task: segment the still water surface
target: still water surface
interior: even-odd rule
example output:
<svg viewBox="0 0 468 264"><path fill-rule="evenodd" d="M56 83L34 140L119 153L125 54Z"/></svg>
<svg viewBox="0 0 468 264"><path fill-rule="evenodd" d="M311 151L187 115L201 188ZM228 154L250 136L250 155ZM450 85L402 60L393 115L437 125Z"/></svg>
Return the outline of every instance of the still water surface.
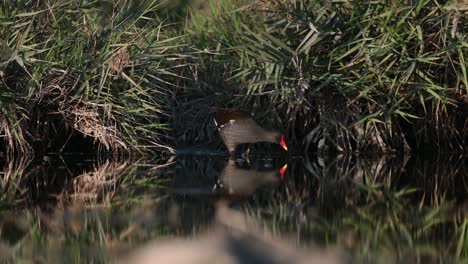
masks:
<svg viewBox="0 0 468 264"><path fill-rule="evenodd" d="M248 161L241 159L229 159L220 152L207 155L193 155L189 153L168 159L132 162L117 162L86 160L82 157L52 157L38 163L24 165L6 164L3 178L16 172L16 185L4 179L0 218L0 257L3 262L58 262L77 263L126 262L179 261L183 263L204 263L208 260L220 263L309 263L315 260L328 263L363 262L378 263L453 262L467 260L468 254L467 159L456 156L431 157L417 156L410 157L388 156L373 158L348 157L320 158L314 155L303 157L286 157L253 154ZM282 178L279 171L287 164L286 174Z"/></svg>

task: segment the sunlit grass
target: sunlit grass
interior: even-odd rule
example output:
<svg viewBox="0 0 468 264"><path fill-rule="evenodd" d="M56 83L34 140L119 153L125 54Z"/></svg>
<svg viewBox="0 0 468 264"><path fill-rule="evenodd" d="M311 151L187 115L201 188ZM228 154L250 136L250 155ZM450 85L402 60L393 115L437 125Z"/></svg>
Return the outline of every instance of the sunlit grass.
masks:
<svg viewBox="0 0 468 264"><path fill-rule="evenodd" d="M213 139L215 134L209 124L214 107L240 108L254 113L263 125L283 129L299 144L304 137L308 144L316 145L319 140L343 152L373 150L388 152L422 148L430 144L439 149L462 150L466 144L467 132L465 124L467 96L467 23L463 7L454 3L442 5L429 1L379 3L360 1L351 4L344 2L323 3L318 1L202 1L169 3L162 1L121 1L114 3L96 0L60 2L50 4L21 1L14 6L3 3L1 7L1 56L2 90L0 95L3 115L1 128L10 146L21 145L23 152L45 140L41 136L60 131L75 131L92 138L106 149L137 150L147 153L150 148Z"/></svg>
<svg viewBox="0 0 468 264"><path fill-rule="evenodd" d="M193 103L180 104L180 109L190 109L190 118L183 118L181 124L196 119L197 104L222 107L240 108L254 113L263 124L287 129L291 137L308 135L308 140L325 139L327 144L345 152L373 149L387 152L421 148L430 143L440 149L445 148L457 151L465 146L467 133L464 122L467 91L466 73L467 39L466 16L459 5L440 5L432 1L378 3L361 1L328 3L298 0L294 1L261 1L242 4L233 1L213 2L210 11L201 12L194 10L186 29L191 43L200 50L207 51L199 55L202 64L197 67L196 90L187 90L186 96L197 96ZM188 138L198 137L197 133L188 132Z"/></svg>
<svg viewBox="0 0 468 264"><path fill-rule="evenodd" d="M56 137L61 138L74 130L93 139L107 150L138 150L145 152L148 147L160 146L160 139L167 127L163 120L167 114L169 104L167 96L177 75L173 68L183 65L176 62L179 58L177 36L158 16L159 1L120 1L114 4L103 1L74 1L47 3L20 1L15 7L4 2L0 7L0 13L3 18L0 29L2 37L2 59L1 63L2 83L1 102L3 106L2 130L7 139L13 138L23 146L30 146L39 141L45 146ZM12 130L20 135L11 135ZM47 138L48 133L55 134Z"/></svg>

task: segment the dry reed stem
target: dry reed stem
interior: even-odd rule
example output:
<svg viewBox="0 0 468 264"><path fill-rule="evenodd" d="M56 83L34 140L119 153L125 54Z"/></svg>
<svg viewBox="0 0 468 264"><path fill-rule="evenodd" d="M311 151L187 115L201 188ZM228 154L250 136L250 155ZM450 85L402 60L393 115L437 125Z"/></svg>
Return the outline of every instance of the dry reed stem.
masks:
<svg viewBox="0 0 468 264"><path fill-rule="evenodd" d="M112 73L117 75L121 73L124 68L130 63L129 54L127 50L123 48L114 53L108 63L112 72Z"/></svg>
<svg viewBox="0 0 468 264"><path fill-rule="evenodd" d="M68 114L68 119L74 129L82 133L83 135L91 137L97 142L105 146L107 150L112 149L116 150L119 149L127 149L128 147L126 143L121 139L123 138L117 127L115 119L111 112L111 106L106 104L99 104L86 102L81 104L73 106ZM103 112L103 116L99 113L99 112Z"/></svg>

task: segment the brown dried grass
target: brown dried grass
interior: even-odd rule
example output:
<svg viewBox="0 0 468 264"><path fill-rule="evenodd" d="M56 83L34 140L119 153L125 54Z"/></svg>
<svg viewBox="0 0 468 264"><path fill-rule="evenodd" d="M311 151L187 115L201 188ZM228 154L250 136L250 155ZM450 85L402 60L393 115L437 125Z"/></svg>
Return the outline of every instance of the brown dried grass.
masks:
<svg viewBox="0 0 468 264"><path fill-rule="evenodd" d="M75 131L83 135L83 137L91 137L98 146L102 146L108 151L110 150L118 152L121 150L128 150L129 146L124 139L122 132L118 129L116 117L113 113L113 106L109 104L90 101L74 96L75 91L81 78L66 71L53 69L49 71L47 81L39 93L30 99L30 107L28 110L29 114L35 118L29 124L33 140L52 141L54 135L44 136L48 134L46 130L50 130L50 125L38 127L33 124L36 121L41 123L48 122L50 118L59 116L58 123L52 124L55 126L53 130L71 134Z"/></svg>
<svg viewBox="0 0 468 264"><path fill-rule="evenodd" d="M113 74L120 74L125 67L129 64L130 64L130 56L127 50L125 49L120 49L112 55L112 56L108 63Z"/></svg>
<svg viewBox="0 0 468 264"><path fill-rule="evenodd" d="M91 137L98 143L103 146L108 150L128 149L128 147L124 140L121 133L117 127L117 123L111 111L112 106L105 104L100 104L89 102L81 102L83 103L71 107L68 111L64 113L67 116L68 126L71 126L85 136Z"/></svg>

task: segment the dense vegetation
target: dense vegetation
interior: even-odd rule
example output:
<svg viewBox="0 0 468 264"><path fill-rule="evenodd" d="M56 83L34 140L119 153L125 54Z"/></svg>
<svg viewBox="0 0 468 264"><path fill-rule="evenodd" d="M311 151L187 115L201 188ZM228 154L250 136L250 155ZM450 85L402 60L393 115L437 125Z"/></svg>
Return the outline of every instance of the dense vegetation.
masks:
<svg viewBox="0 0 468 264"><path fill-rule="evenodd" d="M210 123L214 107L240 108L252 112L262 125L284 129L297 146L320 142L344 152L371 150L386 151L404 151L430 145L435 149L463 151L468 142L467 118L468 114L467 42L468 26L466 6L463 1L446 3L425 0L376 2L358 1L352 3L312 1L195 1L191 2L135 1L17 1L15 5L3 0L0 7L0 76L1 132L6 152L39 153L62 150L73 141L109 150L115 153L155 150L207 141L217 137Z"/></svg>
<svg viewBox="0 0 468 264"><path fill-rule="evenodd" d="M286 130L291 154L280 157L281 164L289 161L288 175L280 188L261 190L238 208L277 232L292 234L307 241L314 240L321 245L348 248L357 258L369 260L393 251L400 261L411 255L416 259L464 260L468 257L467 176L466 155L468 143L468 5L465 0L357 1L277 0L140 0L38 0L1 0L0 8L0 167L0 208L41 207L52 198L57 200L58 208L76 200L80 207L48 215L39 210L24 214L21 222L13 212L11 219L2 210L1 231L13 225L21 234L8 250L14 252L21 248L28 259L28 248L37 255L35 248L55 253L56 243L43 244L51 237L78 262L83 263L80 248L83 244L99 251L121 245L129 245L167 234L194 234L194 228L203 229L213 215L213 199L184 199L167 193L169 184L179 178L189 187L191 182L212 187L224 165L224 156L217 165L214 158L179 160L177 164L165 158L128 164L126 159L108 159L107 153L116 157L158 154L189 146L215 148L220 142L211 120L217 107L241 109L253 113L261 125ZM382 155L362 160L353 155L318 155L300 155L303 150L332 150L346 153L381 152L416 153L429 150L439 154L435 160L418 159L420 155ZM186 208L188 224L172 231L162 218L173 204ZM99 155L87 161L81 155L76 159L50 158L50 152L86 152ZM87 205L106 208L102 219L80 211ZM110 214L125 215L135 205L139 206L125 222ZM2 232L1 245L9 232Z"/></svg>
<svg viewBox="0 0 468 264"><path fill-rule="evenodd" d="M1 129L10 151L32 152L58 150L72 138L77 140L86 136L93 139L100 146L119 152L124 149L141 150L150 145L157 145L158 135L164 128L164 109L168 105L166 89L172 67L176 66L173 53L177 47L171 44L172 37L164 32L164 25L159 19L150 17L157 7L156 3L130 1L114 6L110 3L83 1L20 1L16 6L4 2L0 12L3 18L1 30L2 40L2 81L1 85L2 123Z"/></svg>
<svg viewBox="0 0 468 264"><path fill-rule="evenodd" d="M306 135L306 143L323 139L340 150L348 152L368 149L372 145L383 151L420 148L424 144L434 144L434 148L459 149L466 145L467 95L466 62L467 50L467 15L462 4L439 4L434 1L392 1L384 3L361 1L350 3L323 3L319 1L258 1L253 4L237 9L227 6L218 7L212 16L195 15L187 30L193 45L212 54L203 53L201 57L202 66L198 68L198 80L211 85L197 87L189 96L199 98L190 108L183 108L179 112L189 113L191 119L199 120L191 114L200 111L183 111L211 104L244 109L254 112L261 119L269 119L270 126L279 125L288 130L291 138L301 139Z"/></svg>

